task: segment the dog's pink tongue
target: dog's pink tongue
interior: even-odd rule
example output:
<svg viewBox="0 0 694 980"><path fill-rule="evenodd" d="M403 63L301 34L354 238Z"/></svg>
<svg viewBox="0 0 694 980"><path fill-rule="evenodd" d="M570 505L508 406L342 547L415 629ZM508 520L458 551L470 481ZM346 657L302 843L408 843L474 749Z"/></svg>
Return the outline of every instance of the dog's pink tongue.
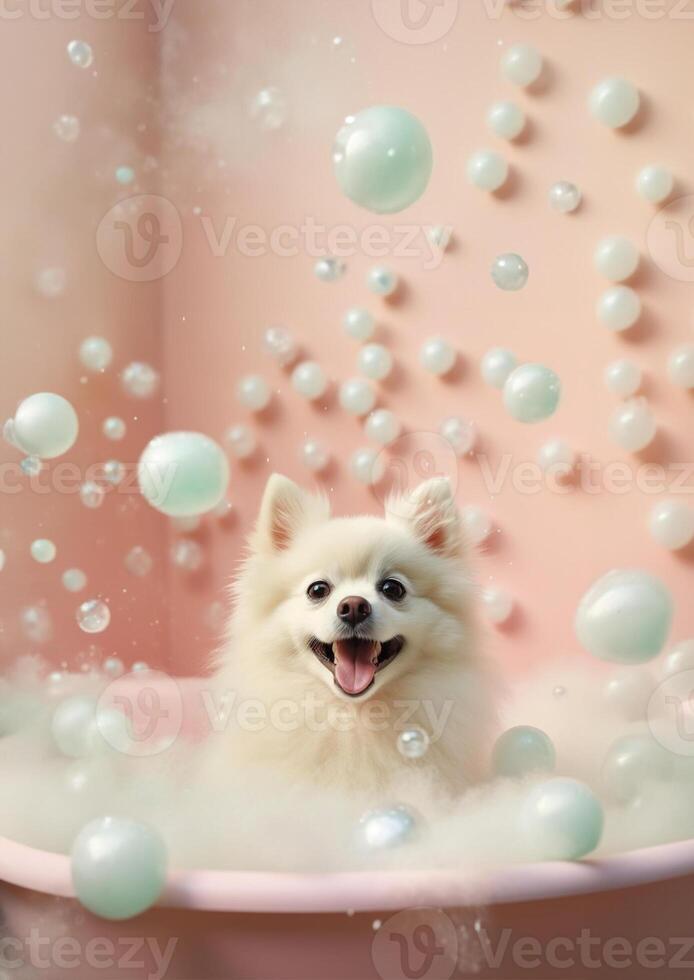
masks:
<svg viewBox="0 0 694 980"><path fill-rule="evenodd" d="M364 691L372 682L376 669L377 646L375 643L353 640L335 641L333 645L333 651L335 658L335 677L341 688L348 694L355 695Z"/></svg>

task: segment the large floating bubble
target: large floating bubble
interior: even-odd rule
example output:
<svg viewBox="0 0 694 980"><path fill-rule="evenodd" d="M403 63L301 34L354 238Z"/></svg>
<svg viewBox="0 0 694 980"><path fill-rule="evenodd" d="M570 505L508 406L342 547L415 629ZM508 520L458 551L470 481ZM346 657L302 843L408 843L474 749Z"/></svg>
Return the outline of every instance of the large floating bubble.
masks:
<svg viewBox="0 0 694 980"><path fill-rule="evenodd" d="M526 121L524 111L516 104L509 101L501 101L493 104L487 112L487 125L494 134L505 139L512 140L519 136L525 127Z"/></svg>
<svg viewBox="0 0 694 980"><path fill-rule="evenodd" d="M345 125L338 131L333 152L333 159L337 180L345 195L362 207L376 213L395 213L403 210L419 199L427 187L432 171L432 150L430 140L422 123L405 109L391 106L373 106L347 118Z"/></svg>
<svg viewBox="0 0 694 980"><path fill-rule="evenodd" d="M310 400L315 400L324 394L328 386L328 380L320 365L312 361L303 361L296 366L291 375L291 382L294 389L301 395Z"/></svg>
<svg viewBox="0 0 694 980"><path fill-rule="evenodd" d="M492 348L485 353L481 362L481 374L486 383L501 390L508 377L518 364L516 356L511 351L501 348Z"/></svg>
<svg viewBox="0 0 694 980"><path fill-rule="evenodd" d="M694 388L694 344L686 344L674 350L671 354L668 360L668 374L671 381L679 387L690 389Z"/></svg>
<svg viewBox="0 0 694 980"><path fill-rule="evenodd" d="M166 883L167 863L166 847L158 832L147 826L127 818L106 816L93 821L84 827L74 842L71 858L72 878L76 894L81 904L94 914L106 919L115 920L129 919L145 911L157 901Z"/></svg>
<svg viewBox="0 0 694 980"><path fill-rule="evenodd" d="M505 253L496 257L492 265L491 274L494 283L500 288L506 291L518 291L526 285L530 273L527 265L521 256L514 253Z"/></svg>
<svg viewBox="0 0 694 980"><path fill-rule="evenodd" d="M550 205L553 209L561 213L570 213L576 210L580 204L582 199L582 192L576 185L571 182L565 180L561 180L554 183L550 188L548 197Z"/></svg>
<svg viewBox="0 0 694 980"><path fill-rule="evenodd" d="M629 400L620 405L613 413L609 421L609 433L614 442L626 450L632 452L638 452L646 448L653 440L657 432L657 423L646 397L637 397Z"/></svg>
<svg viewBox="0 0 694 980"><path fill-rule="evenodd" d="M620 803L627 803L635 799L645 787L657 781L665 781L673 772L673 756L649 733L634 733L619 738L610 746L604 762L602 775L605 789L610 798Z"/></svg>
<svg viewBox="0 0 694 980"><path fill-rule="evenodd" d="M399 419L392 411L385 409L380 409L370 413L366 420L364 429L367 436L371 440L382 445L387 445L395 440L400 434L402 429L402 425Z"/></svg>
<svg viewBox="0 0 694 980"><path fill-rule="evenodd" d="M576 614L575 625L578 639L586 650L600 659L618 663L635 664L647 662L659 654L667 638L673 616L673 601L670 592L658 578L643 570L613 570L599 579L582 598Z"/></svg>
<svg viewBox="0 0 694 980"><path fill-rule="evenodd" d="M556 410L560 399L561 385L558 376L551 370L543 365L531 363L521 365L513 370L504 384L503 395L505 407L515 420L525 423L535 423L550 417Z"/></svg>
<svg viewBox="0 0 694 980"><path fill-rule="evenodd" d="M217 506L226 494L229 481L229 465L226 457L220 446L212 439L202 434L193 432L172 432L155 437L144 450L138 464L138 479L143 495L154 508L171 517L185 517L203 514Z"/></svg>
<svg viewBox="0 0 694 980"><path fill-rule="evenodd" d="M539 78L543 67L543 58L537 49L530 45L522 44L516 44L507 49L504 53L501 60L501 70L506 79L514 84L523 87L531 85Z"/></svg>
<svg viewBox="0 0 694 980"><path fill-rule="evenodd" d="M694 537L694 509L688 503L677 500L666 500L658 502L652 509L649 523L651 535L657 543L669 550L678 550L689 545Z"/></svg>
<svg viewBox="0 0 694 980"><path fill-rule="evenodd" d="M523 804L520 816L522 830L535 858L542 860L576 860L592 852L600 842L604 823L604 817L601 804L589 788L577 780L566 778L555 778L539 784L532 789Z"/></svg>
<svg viewBox="0 0 694 980"><path fill-rule="evenodd" d="M376 393L369 382L360 378L353 378L343 383L340 388L339 395L340 404L343 409L353 415L362 416L367 414L373 409L376 399Z"/></svg>
<svg viewBox="0 0 694 980"><path fill-rule="evenodd" d="M476 152L468 159L466 167L467 178L472 184L480 189L492 192L497 191L507 181L509 169L506 160L498 153L494 151L481 150Z"/></svg>
<svg viewBox="0 0 694 980"><path fill-rule="evenodd" d="M366 341L371 338L375 329L375 322L374 318L370 312L363 308L353 307L347 311L343 318L343 328L348 335L359 341Z"/></svg>
<svg viewBox="0 0 694 980"><path fill-rule="evenodd" d="M649 165L640 170L636 179L636 188L641 197L652 203L659 203L665 200L672 192L674 185L674 176L670 170L660 165Z"/></svg>
<svg viewBox="0 0 694 980"><path fill-rule="evenodd" d="M530 773L543 772L551 772L555 769L556 755L553 743L545 732L532 726L516 726L505 731L496 741L493 752L493 767L495 774L504 777L522 778Z"/></svg>
<svg viewBox="0 0 694 980"><path fill-rule="evenodd" d="M594 87L590 95L589 104L590 111L595 118L610 128L619 128L628 124L634 117L639 109L640 101L639 92L631 82L618 77L604 79Z"/></svg>
<svg viewBox="0 0 694 980"><path fill-rule="evenodd" d="M627 329L635 324L641 315L642 309L641 301L638 295L632 288L622 285L616 285L603 292L596 306L597 316L606 327L616 332L620 332Z"/></svg>
<svg viewBox="0 0 694 980"><path fill-rule="evenodd" d="M79 425L77 415L72 405L60 395L45 392L35 394L25 399L18 407L14 418L13 433L15 439L24 451L43 459L51 459L66 453L75 443L79 430Z"/></svg>
<svg viewBox="0 0 694 980"><path fill-rule="evenodd" d="M600 240L594 252L594 261L597 271L610 281L619 282L630 278L638 268L640 257L637 247L626 236L614 235Z"/></svg>

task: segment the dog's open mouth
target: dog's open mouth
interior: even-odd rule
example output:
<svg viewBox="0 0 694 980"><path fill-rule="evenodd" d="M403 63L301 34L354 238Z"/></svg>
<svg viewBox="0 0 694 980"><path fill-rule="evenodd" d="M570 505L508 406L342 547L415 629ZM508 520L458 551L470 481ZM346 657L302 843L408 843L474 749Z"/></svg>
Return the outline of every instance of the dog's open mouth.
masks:
<svg viewBox="0 0 694 980"><path fill-rule="evenodd" d="M404 646L404 637L396 636L387 641L383 642L355 637L337 640L330 644L322 642L313 636L309 641L309 646L321 663L333 672L335 681L343 692L351 696L357 696L365 692L374 681L375 674L394 660Z"/></svg>

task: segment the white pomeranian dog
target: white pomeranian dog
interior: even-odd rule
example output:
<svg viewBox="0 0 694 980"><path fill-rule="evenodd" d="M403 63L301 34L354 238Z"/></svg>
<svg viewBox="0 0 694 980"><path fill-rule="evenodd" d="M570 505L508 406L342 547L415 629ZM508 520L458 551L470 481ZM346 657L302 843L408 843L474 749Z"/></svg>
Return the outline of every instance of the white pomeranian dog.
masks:
<svg viewBox="0 0 694 980"><path fill-rule="evenodd" d="M485 773L494 722L489 671L480 653L472 584L466 562L460 517L447 479L427 480L412 493L388 500L385 516L331 517L326 498L309 494L284 477L274 474L267 484L248 557L234 588L235 606L216 672L217 693L225 698L229 719L218 746L231 762L276 767L291 779L305 779L354 791L386 789L401 776L422 744L419 738L402 734L419 727L429 738L425 766L447 792L460 792Z"/></svg>

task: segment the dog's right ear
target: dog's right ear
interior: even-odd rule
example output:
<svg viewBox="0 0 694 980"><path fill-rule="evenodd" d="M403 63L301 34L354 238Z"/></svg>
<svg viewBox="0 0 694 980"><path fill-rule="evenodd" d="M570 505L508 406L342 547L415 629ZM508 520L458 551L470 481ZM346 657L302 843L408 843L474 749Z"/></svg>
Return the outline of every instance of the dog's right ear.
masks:
<svg viewBox="0 0 694 980"><path fill-rule="evenodd" d="M299 530L306 526L327 520L329 516L329 507L326 499L307 493L292 481L279 474L274 474L269 478L262 500L254 541L256 550L271 551L282 551L287 549Z"/></svg>

